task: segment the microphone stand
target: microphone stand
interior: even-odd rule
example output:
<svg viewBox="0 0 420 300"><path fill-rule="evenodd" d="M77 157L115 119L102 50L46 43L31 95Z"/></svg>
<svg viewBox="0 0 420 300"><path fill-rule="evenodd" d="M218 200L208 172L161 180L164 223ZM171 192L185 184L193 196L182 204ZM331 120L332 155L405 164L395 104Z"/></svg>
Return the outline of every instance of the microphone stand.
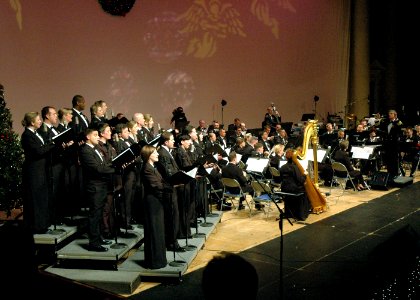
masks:
<svg viewBox="0 0 420 300"><path fill-rule="evenodd" d="M271 191L267 191L267 194L271 201L274 203L278 210L280 214L279 218L280 240L280 267L279 265L280 272L280 276L279 291L280 299L283 299L283 253L284 246L283 227L283 220L286 219L292 227L294 225L293 224L288 217L285 216L285 212L280 208L278 204L273 198L271 194ZM265 190L264 186L261 183L261 182L250 174L253 179L258 183L263 190ZM282 195L286 195L297 196L301 194L281 193Z"/></svg>

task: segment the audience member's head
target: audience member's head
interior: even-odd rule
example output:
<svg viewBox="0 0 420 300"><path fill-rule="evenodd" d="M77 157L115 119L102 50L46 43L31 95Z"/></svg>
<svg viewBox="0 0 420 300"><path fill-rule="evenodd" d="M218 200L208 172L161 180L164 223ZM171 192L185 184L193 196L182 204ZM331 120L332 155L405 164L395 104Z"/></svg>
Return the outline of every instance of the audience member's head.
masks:
<svg viewBox="0 0 420 300"><path fill-rule="evenodd" d="M217 299L221 298L246 300L247 299L257 299L258 287L258 275L254 266L249 262L237 254L225 252L218 256L215 256L206 266L203 271L202 282L202 287L205 299ZM231 287L221 292L218 287L221 282L228 282ZM221 297L221 293L223 293L223 297Z"/></svg>

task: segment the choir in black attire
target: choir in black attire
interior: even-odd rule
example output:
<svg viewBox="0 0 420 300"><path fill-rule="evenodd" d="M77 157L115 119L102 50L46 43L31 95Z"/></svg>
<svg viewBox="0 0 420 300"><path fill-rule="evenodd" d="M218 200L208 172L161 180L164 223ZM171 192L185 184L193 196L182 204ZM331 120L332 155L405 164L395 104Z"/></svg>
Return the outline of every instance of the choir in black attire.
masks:
<svg viewBox="0 0 420 300"><path fill-rule="evenodd" d="M39 234L46 233L51 224L49 206L49 198L47 168L47 163L50 152L56 146L51 143L46 143L36 131L40 127L42 122L38 113L33 112L26 113L22 123L25 129L21 137L21 144L24 152L25 158L22 171L23 195L23 201L25 209L24 222L31 232Z"/></svg>
<svg viewBox="0 0 420 300"><path fill-rule="evenodd" d="M141 172L141 176L144 189L144 208L145 212L144 217L144 243L145 267L152 269L156 269L165 267L167 263L166 256L165 227L165 201L170 200L170 194L172 194L172 187L165 182L160 174L153 165L158 159L158 154L155 148L149 145L147 145L142 148L141 153L144 163Z"/></svg>

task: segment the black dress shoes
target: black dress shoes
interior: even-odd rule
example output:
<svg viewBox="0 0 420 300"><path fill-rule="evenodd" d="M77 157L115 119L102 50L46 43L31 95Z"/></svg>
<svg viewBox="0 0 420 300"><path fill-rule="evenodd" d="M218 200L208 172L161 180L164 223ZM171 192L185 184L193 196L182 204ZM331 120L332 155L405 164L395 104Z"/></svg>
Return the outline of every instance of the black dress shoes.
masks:
<svg viewBox="0 0 420 300"><path fill-rule="evenodd" d="M111 245L112 243L112 241L106 240L101 240L100 243L102 245Z"/></svg>
<svg viewBox="0 0 420 300"><path fill-rule="evenodd" d="M260 210L264 208L264 204L256 203L255 206L256 209L259 210Z"/></svg>
<svg viewBox="0 0 420 300"><path fill-rule="evenodd" d="M100 245L89 245L88 247L88 251L101 252L107 252L108 250L108 248L106 248Z"/></svg>

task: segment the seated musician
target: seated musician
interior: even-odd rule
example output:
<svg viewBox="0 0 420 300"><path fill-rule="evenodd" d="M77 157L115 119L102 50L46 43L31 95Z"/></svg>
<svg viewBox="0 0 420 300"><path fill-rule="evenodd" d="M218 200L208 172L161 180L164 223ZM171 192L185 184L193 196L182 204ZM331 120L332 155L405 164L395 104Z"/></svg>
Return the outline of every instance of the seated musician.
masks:
<svg viewBox="0 0 420 300"><path fill-rule="evenodd" d="M237 137L236 144L232 147L232 151L234 151L239 154L242 155L241 161L245 163L246 163L247 159L252 155L252 151L254 151L254 148L245 142L244 138L240 137L238 139Z"/></svg>
<svg viewBox="0 0 420 300"><path fill-rule="evenodd" d="M285 211L286 217L291 217L300 220L304 221L308 217L311 206L308 199L305 191L304 184L306 180L307 172L303 174L300 171L298 167L293 160L293 150L291 149L286 150L286 155L287 163L280 168L280 173L282 185L281 191L286 193L297 194L302 193L302 196L286 196L284 199L285 207Z"/></svg>
<svg viewBox="0 0 420 300"><path fill-rule="evenodd" d="M280 162L282 161L286 161L286 160L284 152L285 145L281 144L278 144L273 147L273 154L270 158L269 162L270 166L275 168L278 169L280 168ZM273 181L276 183L280 183L281 181L281 179L282 178L273 176Z"/></svg>
<svg viewBox="0 0 420 300"><path fill-rule="evenodd" d="M362 124L358 124L356 128L356 130L351 133L349 138L350 144L355 146L357 145L361 145L365 144L368 139L369 133L366 131L365 130Z"/></svg>
<svg viewBox="0 0 420 300"><path fill-rule="evenodd" d="M327 123L326 126L326 131L321 135L320 136L320 144L322 147L323 148L328 148L328 146L332 146L333 143L337 136L335 132L334 131L332 123Z"/></svg>
<svg viewBox="0 0 420 300"><path fill-rule="evenodd" d="M254 147L254 149L251 153L251 157L260 158L268 158L269 154L269 152L265 151L263 145L260 143L256 143Z"/></svg>
<svg viewBox="0 0 420 300"><path fill-rule="evenodd" d="M250 193L252 192L252 188L248 183L247 179L244 173L241 168L236 164L238 164L236 152L235 151L231 151L228 157L229 162L226 166L222 168L222 178L229 178L237 180L238 182L241 186L243 192L246 193ZM244 209L244 205L241 203L246 199L242 198L239 201L239 205L238 210L240 210ZM240 192L236 189L234 188L229 191L232 193L236 193Z"/></svg>
<svg viewBox="0 0 420 300"><path fill-rule="evenodd" d="M369 137L367 141L366 142L367 145L372 144L377 144L381 142L382 140L380 136L378 136L377 131L375 128L371 128L369 132Z"/></svg>
<svg viewBox="0 0 420 300"><path fill-rule="evenodd" d="M400 154L401 159L406 161L411 162L410 177L413 177L416 170L418 166L419 156L419 151L418 146L420 142L420 137L417 135L415 135L412 127L406 127L403 140L401 147L402 152ZM405 170L401 167L402 174L405 175Z"/></svg>
<svg viewBox="0 0 420 300"><path fill-rule="evenodd" d="M346 140L346 134L344 130L343 129L339 129L341 130L338 130L336 139L333 142L331 146L330 152L330 156L333 157L334 157L336 151L339 150L339 145L342 141ZM350 149L347 150L350 151ZM350 145L349 148L351 147Z"/></svg>
<svg viewBox="0 0 420 300"><path fill-rule="evenodd" d="M349 173L352 178L355 178L355 181L356 189L360 191L366 189L364 185L364 180L361 172L357 170L355 170L351 162L348 152L346 151L349 145L349 143L346 139L339 144L340 149L336 152L334 156L334 160L343 164L347 169ZM343 174L344 176L347 174Z"/></svg>

